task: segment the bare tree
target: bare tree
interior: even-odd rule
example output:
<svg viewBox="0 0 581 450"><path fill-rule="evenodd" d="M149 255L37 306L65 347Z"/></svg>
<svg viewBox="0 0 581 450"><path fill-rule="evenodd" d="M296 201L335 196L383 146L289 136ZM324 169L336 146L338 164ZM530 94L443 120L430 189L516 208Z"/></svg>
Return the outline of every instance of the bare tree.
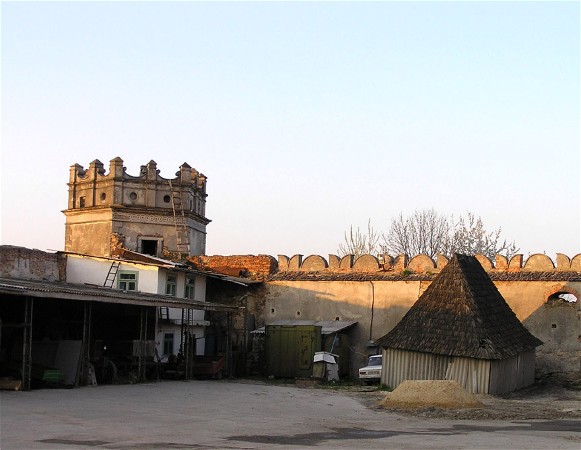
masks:
<svg viewBox="0 0 581 450"><path fill-rule="evenodd" d="M454 225L452 234L451 234L447 253L481 254L486 256L494 262L495 254L501 254L509 259L516 254L519 250L516 246L514 241L510 242L501 239L502 228L487 233L481 218L477 217L472 213L468 212L465 219L462 215Z"/></svg>
<svg viewBox="0 0 581 450"><path fill-rule="evenodd" d="M378 246L380 235L371 225L371 219L368 219L367 233L362 233L358 227L355 231L351 224L349 231L344 233L344 243L340 244L337 252L340 257L351 254L357 258L362 255L367 254L378 255L382 249Z"/></svg>
<svg viewBox="0 0 581 450"><path fill-rule="evenodd" d="M397 255L403 253L410 255L424 254L432 258L441 253L446 253L448 245L450 233L450 223L448 218L432 209L425 209L423 210L416 210L413 215L405 218L401 212L397 218L392 221L389 231L383 234L383 245L390 254Z"/></svg>
<svg viewBox="0 0 581 450"><path fill-rule="evenodd" d="M402 212L393 220L387 233L378 233L371 225L371 220L369 220L367 234L361 232L358 227L355 231L351 225L349 232L344 233L345 243L340 245L338 252L340 256L352 254L358 257L366 253L376 255L382 253L388 253L393 256L404 253L411 257L422 253L434 259L439 253L450 257L453 253L462 253L471 255L482 254L493 260L496 254L501 254L509 259L519 251L514 241L510 242L501 239L502 228L487 233L481 218L468 211L466 217L460 216L456 222L452 216L445 216L432 209L417 210L410 216L404 216Z"/></svg>

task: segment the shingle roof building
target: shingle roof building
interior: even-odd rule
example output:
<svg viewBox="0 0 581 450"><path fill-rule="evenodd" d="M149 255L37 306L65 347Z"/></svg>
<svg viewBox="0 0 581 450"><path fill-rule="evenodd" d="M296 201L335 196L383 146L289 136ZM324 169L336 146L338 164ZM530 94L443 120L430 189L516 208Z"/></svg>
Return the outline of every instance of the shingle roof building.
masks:
<svg viewBox="0 0 581 450"><path fill-rule="evenodd" d="M471 392L501 393L531 384L534 380L534 350L543 343L531 334L517 318L475 257L456 254L402 319L388 334L377 340L377 344L384 348L384 383L394 387L405 379L455 379Z"/></svg>
<svg viewBox="0 0 581 450"><path fill-rule="evenodd" d="M543 343L525 328L508 305L488 275L474 256L456 255L435 279L393 330L376 342L381 346L386 347L447 355L486 359L505 359L535 348Z"/></svg>

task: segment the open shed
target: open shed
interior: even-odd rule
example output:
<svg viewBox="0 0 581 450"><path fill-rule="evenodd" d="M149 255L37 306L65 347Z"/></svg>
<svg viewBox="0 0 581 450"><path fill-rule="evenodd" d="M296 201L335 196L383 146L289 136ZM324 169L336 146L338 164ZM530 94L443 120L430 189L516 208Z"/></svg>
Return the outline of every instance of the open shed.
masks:
<svg viewBox="0 0 581 450"><path fill-rule="evenodd" d="M163 295L113 289L101 286L9 278L0 278L0 375L20 379L22 389L28 389L35 383L54 380L73 386L86 383L89 378L89 367L93 366L97 377L106 377L105 373L112 366L109 362L116 358L117 366L123 364L125 369L140 381L155 375L154 346L156 323L156 308L162 307L181 308L185 310L205 310L236 311L233 307Z"/></svg>

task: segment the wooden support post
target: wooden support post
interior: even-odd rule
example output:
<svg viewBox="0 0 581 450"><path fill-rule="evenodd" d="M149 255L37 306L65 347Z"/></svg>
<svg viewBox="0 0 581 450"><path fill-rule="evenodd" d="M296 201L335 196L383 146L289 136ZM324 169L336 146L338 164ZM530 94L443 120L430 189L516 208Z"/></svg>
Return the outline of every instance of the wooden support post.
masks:
<svg viewBox="0 0 581 450"><path fill-rule="evenodd" d="M192 337L192 319L193 313L191 308L186 309L186 316L185 339L185 351L184 355L185 361L185 378L189 379L193 378L193 371L192 364L193 366Z"/></svg>
<svg viewBox="0 0 581 450"><path fill-rule="evenodd" d="M25 302L24 315L23 338L22 371L22 390L29 390L31 387L31 383L32 363L31 358L32 336L33 301L33 297L26 297Z"/></svg>
<svg viewBox="0 0 581 450"><path fill-rule="evenodd" d="M75 379L75 386L86 385L89 375L89 365L91 360L90 355L91 327L92 306L92 302L87 302L84 304L83 323L83 332L81 348L81 368Z"/></svg>
<svg viewBox="0 0 581 450"><path fill-rule="evenodd" d="M231 333L232 327L231 318L231 314L228 310L227 315L227 324L226 347L226 356L228 372L228 376L231 377L233 376L232 363L232 344Z"/></svg>
<svg viewBox="0 0 581 450"><path fill-rule="evenodd" d="M138 381L142 382L146 381L146 351L147 327L148 311L147 306L142 306L140 313L140 327L139 344L138 367Z"/></svg>

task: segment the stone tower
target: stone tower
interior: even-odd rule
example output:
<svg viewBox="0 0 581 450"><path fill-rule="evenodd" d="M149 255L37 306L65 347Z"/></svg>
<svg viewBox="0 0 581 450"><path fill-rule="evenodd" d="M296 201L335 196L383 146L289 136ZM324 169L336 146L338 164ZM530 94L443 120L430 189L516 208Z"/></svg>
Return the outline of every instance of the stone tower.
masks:
<svg viewBox="0 0 581 450"><path fill-rule="evenodd" d="M193 255L205 255L206 225L211 221L205 217L206 189L206 177L185 163L180 166L175 179L164 179L159 174L156 162L152 161L141 167L139 176L127 175L122 159L118 157L111 160L108 174L99 160L92 161L87 171L78 164L71 165L68 196L68 208L62 212L66 215L65 251L101 256L111 256L119 247L160 257L178 253Z"/></svg>

